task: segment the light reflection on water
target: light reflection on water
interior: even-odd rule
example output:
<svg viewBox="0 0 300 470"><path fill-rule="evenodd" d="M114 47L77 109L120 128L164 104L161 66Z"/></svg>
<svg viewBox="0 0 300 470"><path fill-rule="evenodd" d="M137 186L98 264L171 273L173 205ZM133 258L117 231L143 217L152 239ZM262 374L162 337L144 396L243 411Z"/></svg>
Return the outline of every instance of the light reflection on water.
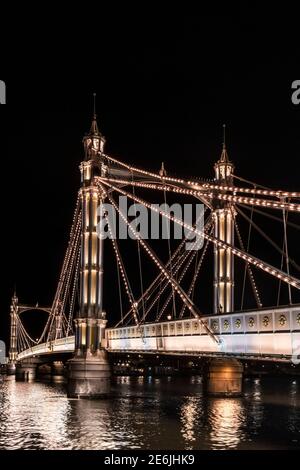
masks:
<svg viewBox="0 0 300 470"><path fill-rule="evenodd" d="M132 449L136 448L159 449L245 449L300 448L300 379L247 379L245 383L245 392L242 398L209 398L202 395L201 377L176 378L126 377L116 378L112 389L113 395L109 400L67 400L64 386L60 384L54 385L37 382L15 382L14 378L10 377L0 384L0 449Z"/></svg>

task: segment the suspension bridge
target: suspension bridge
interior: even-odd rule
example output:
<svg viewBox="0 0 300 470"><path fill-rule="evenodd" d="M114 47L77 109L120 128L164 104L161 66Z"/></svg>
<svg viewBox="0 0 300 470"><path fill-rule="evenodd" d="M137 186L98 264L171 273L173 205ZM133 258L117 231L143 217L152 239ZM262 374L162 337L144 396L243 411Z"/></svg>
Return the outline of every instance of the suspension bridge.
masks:
<svg viewBox="0 0 300 470"><path fill-rule="evenodd" d="M299 266L291 255L290 231L300 231L297 219L300 208L300 192L271 189L236 175L234 166L228 155L224 137L221 155L214 166L214 179L173 177L168 174L163 166L156 172L134 166L107 154L104 150L106 140L99 130L95 112L90 131L83 139L84 159L80 165L81 181L68 243L52 305L48 307L21 305L15 293L11 305L11 327L8 369L26 378L33 374L37 363L65 356L68 360L68 395L75 397L108 395L111 370L109 353L121 353L208 357L207 389L212 393L240 394L244 359L282 361L289 363L299 354L300 342ZM165 223L170 235L171 227L178 226L186 231L175 249L168 236L164 260L156 251L149 240L142 236L137 223L133 223L117 200L118 196L126 197L136 207L141 206ZM122 250L124 242L113 236L114 227L107 211L107 202L126 228L137 251L137 272L139 276L139 294L130 278L132 267L127 265ZM104 310L106 299L104 285L104 251L110 242L117 266L114 274L110 272L112 265L106 267L105 274L117 282L120 307L118 320L114 322ZM195 218L189 222L167 209L167 198L188 198L204 206L204 224L201 230ZM213 312L203 312L196 292L208 258L212 258L213 278ZM47 318L43 330L38 338L34 338L23 323L23 315L44 311ZM276 266L255 253L255 235L267 243L278 255L278 262ZM273 305L265 305L263 299L264 287L259 289L262 278L271 279L276 298ZM259 221L265 218L274 228L271 233L280 233L281 242L275 241L263 228ZM142 268L144 256L153 266L153 275L147 279L148 270ZM163 201L160 205L149 201L148 192ZM236 301L237 279L240 285L240 299L238 308ZM252 294L253 308L245 308L246 300ZM186 250L186 243L193 238L193 249ZM99 224L107 228L108 238L99 229ZM236 260L240 260L240 270L235 272ZM199 238L204 244L199 250Z"/></svg>

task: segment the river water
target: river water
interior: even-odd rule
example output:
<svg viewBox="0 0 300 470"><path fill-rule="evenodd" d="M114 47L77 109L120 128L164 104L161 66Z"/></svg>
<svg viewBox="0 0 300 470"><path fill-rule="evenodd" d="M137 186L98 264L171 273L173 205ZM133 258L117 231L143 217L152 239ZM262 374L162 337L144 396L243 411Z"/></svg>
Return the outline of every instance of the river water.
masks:
<svg viewBox="0 0 300 470"><path fill-rule="evenodd" d="M159 378L143 377L118 377L114 379L111 398L103 400L83 400L67 399L64 384L57 385L38 382L16 382L13 377L6 377L0 384L0 449L96 449L100 450L119 449L283 449L300 448L300 378L246 378L244 394L242 398L209 398L202 395L201 377L194 377L163 377Z"/></svg>

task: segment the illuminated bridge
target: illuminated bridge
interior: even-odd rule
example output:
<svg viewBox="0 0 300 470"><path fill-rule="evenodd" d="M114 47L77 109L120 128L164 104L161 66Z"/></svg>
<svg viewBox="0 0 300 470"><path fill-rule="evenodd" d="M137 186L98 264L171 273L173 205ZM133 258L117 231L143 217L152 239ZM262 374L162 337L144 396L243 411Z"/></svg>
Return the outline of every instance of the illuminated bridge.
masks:
<svg viewBox="0 0 300 470"><path fill-rule="evenodd" d="M228 315L215 315L202 318L203 323L209 325L210 329L215 332L219 342L212 341L203 324L199 320L185 319L174 321L147 323L140 327L134 326L106 329L105 347L110 352L135 352L142 353L216 355L233 354L245 358L269 360L291 361L292 357L300 354L300 305L297 306L250 311ZM17 354L19 360L26 358L56 353L73 353L75 349L75 336L68 336L51 342L38 344Z"/></svg>
<svg viewBox="0 0 300 470"><path fill-rule="evenodd" d="M185 178L169 176L163 164L158 172L137 167L104 153L105 137L99 131L95 113L90 131L84 138L84 159L80 165L81 181L68 244L52 306L44 308L19 305L17 295L13 296L11 308L11 340L8 367L26 378L37 362L64 356L68 359L68 395L76 397L105 395L109 393L111 368L109 358L110 353L151 354L208 357L207 390L213 393L238 394L241 390L242 360L246 358L292 362L298 357L300 346L300 281L298 275L300 268L293 256L293 241L300 227L297 222L300 210L300 192L271 189L236 175L225 146L225 127L222 153L214 166L215 178L210 180L197 177ZM110 266L105 269L105 274L117 280L120 319L113 325L109 312L106 319L104 279L104 248L111 243L116 262L116 274L109 272ZM130 236L128 242L136 245L140 290L138 295L129 274L133 268L126 263L116 231L117 219ZM197 295L211 247L213 261L213 313L203 312ZM151 221L163 222L166 236L158 243L164 243L165 260L157 254L150 237L145 237L142 232L141 207L151 214ZM24 326L23 317L31 310L43 311L47 318L41 335L35 339ZM255 237L260 237L277 255L278 262L275 266L254 251L258 245ZM182 197L198 204L202 209L187 220L182 211ZM273 306L263 305L264 289L271 289L276 297ZM169 235L176 226L184 232L175 249ZM151 263L156 272L143 268L143 257ZM126 198L132 205L127 214L121 201ZM254 307L245 309L246 301L252 295ZM167 202L175 199L181 203L168 208ZM264 219L274 228L269 232L265 230ZM237 308L236 286L239 282L239 304ZM152 197L160 198L160 204L151 202ZM279 233L280 243L272 236ZM153 196L145 198L147 191ZM269 288L267 279L273 280Z"/></svg>

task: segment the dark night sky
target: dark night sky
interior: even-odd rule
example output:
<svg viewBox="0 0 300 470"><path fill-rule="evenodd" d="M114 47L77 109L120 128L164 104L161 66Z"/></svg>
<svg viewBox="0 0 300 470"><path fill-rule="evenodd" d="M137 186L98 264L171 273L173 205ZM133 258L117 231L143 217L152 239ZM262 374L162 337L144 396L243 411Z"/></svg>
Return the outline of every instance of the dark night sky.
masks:
<svg viewBox="0 0 300 470"><path fill-rule="evenodd" d="M259 11L244 10L237 16L198 16L192 14L166 18L143 14L138 21L128 15L128 20L123 16L102 18L100 24L94 24L88 36L79 28L76 35L63 30L64 40L54 40L55 27L47 41L41 38L42 25L26 43L11 46L6 69L2 67L0 78L7 82L7 105L0 108L0 139L2 162L1 206L2 210L2 256L0 310L0 337L7 337L9 305L15 281L20 301L50 304L53 297L68 236L79 180L78 166L83 156L81 140L90 125L92 92L96 91L100 127L107 139L107 150L127 162L157 170L163 159L170 174L213 177L213 164L220 155L223 121L227 124L228 152L236 167L237 174L270 187L299 191L300 107L291 103L291 83L300 77L300 49L295 40L296 18L286 21L259 15ZM299 250L294 242L293 256L299 262ZM106 260L106 266L110 269L110 260Z"/></svg>

